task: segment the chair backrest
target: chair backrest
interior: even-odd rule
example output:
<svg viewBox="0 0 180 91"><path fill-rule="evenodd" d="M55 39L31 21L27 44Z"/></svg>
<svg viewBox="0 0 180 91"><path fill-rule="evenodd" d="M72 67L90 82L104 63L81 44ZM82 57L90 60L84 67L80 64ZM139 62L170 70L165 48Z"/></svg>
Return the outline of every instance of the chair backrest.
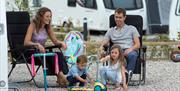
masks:
<svg viewBox="0 0 180 91"><path fill-rule="evenodd" d="M20 11L16 12L15 11L11 12L6 12L7 23L7 27L8 41L10 49L11 50L13 50L17 48L17 47L19 48L23 46L24 44L24 40L26 33L28 27L30 23L30 17L28 12L18 12ZM14 58L18 57L18 53L17 52L19 51L13 51L12 53L11 51L11 56L15 57Z"/></svg>
<svg viewBox="0 0 180 91"><path fill-rule="evenodd" d="M128 25L132 25L136 27L140 35L140 43L142 46L142 34L143 28L142 30L143 24L143 18L141 16L137 15L126 15L126 18L125 23ZM117 26L116 25L114 17L114 14L112 14L109 18L110 23L109 21L110 28L111 27Z"/></svg>

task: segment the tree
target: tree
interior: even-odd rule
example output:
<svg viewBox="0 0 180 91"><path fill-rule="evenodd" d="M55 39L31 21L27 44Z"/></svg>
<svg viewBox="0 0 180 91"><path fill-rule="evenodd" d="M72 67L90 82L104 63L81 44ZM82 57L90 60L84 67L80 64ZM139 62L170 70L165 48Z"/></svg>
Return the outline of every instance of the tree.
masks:
<svg viewBox="0 0 180 91"><path fill-rule="evenodd" d="M29 1L27 0L15 0L15 4L16 4L20 11L29 11L30 10L29 7Z"/></svg>

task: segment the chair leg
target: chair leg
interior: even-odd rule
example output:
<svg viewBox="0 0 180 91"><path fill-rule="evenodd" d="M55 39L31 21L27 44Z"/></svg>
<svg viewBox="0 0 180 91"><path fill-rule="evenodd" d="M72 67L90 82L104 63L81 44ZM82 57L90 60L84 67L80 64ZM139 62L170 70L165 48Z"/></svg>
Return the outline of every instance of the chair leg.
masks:
<svg viewBox="0 0 180 91"><path fill-rule="evenodd" d="M28 81L25 82L29 82L33 80L35 86L39 88L45 88L42 86L37 85L36 81L35 81L34 77L31 72L30 67L29 67L27 62L24 56L25 55L22 55L26 63L26 65L28 69L28 70L30 73L32 78ZM36 74L41 66L40 64L36 70ZM47 86L50 87L58 87L56 86Z"/></svg>
<svg viewBox="0 0 180 91"><path fill-rule="evenodd" d="M141 85L142 80L143 78L142 79L143 75L142 77L143 73L142 70L143 72L142 66L143 66L141 62L140 64L140 71L142 72L133 74L135 75L136 74L137 75L138 73L138 78L136 79L131 79L131 77L128 77L128 85L131 86L137 86Z"/></svg>
<svg viewBox="0 0 180 91"><path fill-rule="evenodd" d="M142 70L143 72L143 67L142 69L143 65L141 62L140 66L141 64L140 68L140 72L141 71L139 75L139 80L138 80L136 85L140 86L138 85L140 85L143 78L142 79L143 75L142 77L143 73Z"/></svg>
<svg viewBox="0 0 180 91"><path fill-rule="evenodd" d="M146 63L144 59L143 64L143 68L142 77L141 84L144 85L145 84L146 74Z"/></svg>
<svg viewBox="0 0 180 91"><path fill-rule="evenodd" d="M143 85L144 83L144 79L145 81L144 76L145 71L144 73L145 68L144 65L144 61L142 59L141 68L141 73L139 75L138 85L137 83L138 87L139 85Z"/></svg>
<svg viewBox="0 0 180 91"><path fill-rule="evenodd" d="M32 78L31 79L30 81L34 80L33 81L36 87L40 88L36 83L36 82L33 76L32 76L32 72L31 74ZM36 70L36 74L37 73L41 65L40 64Z"/></svg>
<svg viewBox="0 0 180 91"><path fill-rule="evenodd" d="M143 53L143 57L142 64L143 67L142 78L141 84L144 85L145 84L146 74L146 53Z"/></svg>
<svg viewBox="0 0 180 91"><path fill-rule="evenodd" d="M26 65L26 67L27 67L29 72L31 76L31 79L26 81L12 82L13 83L24 83L28 82L33 81L34 85L39 88L45 88L42 86L40 86L36 83L35 78L32 74L30 68L24 55L25 54L21 54ZM12 68L10 72L9 73L8 78L10 76L12 72L16 65L16 64L15 62L12 66ZM40 64L36 70L36 74L37 73L41 66ZM58 86L47 86L50 87L60 87Z"/></svg>
<svg viewBox="0 0 180 91"><path fill-rule="evenodd" d="M9 78L12 72L16 65L16 62L14 61L13 60L11 69L8 75L8 79Z"/></svg>
<svg viewBox="0 0 180 91"><path fill-rule="evenodd" d="M24 83L33 81L34 85L39 88L44 88L38 85L37 84L35 80L35 77L33 77L31 71L29 70L29 66L27 64L27 66L32 78L31 79L27 81L22 81L17 83ZM40 64L36 70L36 74L38 71L41 66Z"/></svg>
<svg viewBox="0 0 180 91"><path fill-rule="evenodd" d="M36 83L36 82L31 72L30 67L29 67L26 59L24 55L25 54L21 54L23 58L23 60L24 60L29 72L31 76L31 79L26 81L22 81L14 82L12 83L24 83L29 82L33 80L35 86L38 87L39 87ZM12 66L12 68L8 76L9 77L13 69L15 68L16 64L17 63L13 64L15 66ZM36 74L37 73L41 65L40 64L36 70Z"/></svg>
<svg viewBox="0 0 180 91"><path fill-rule="evenodd" d="M29 72L32 78L30 80L26 81L23 82L29 82L33 80L35 86L38 87L38 85L37 85L35 80L31 72L30 67L29 67L25 57L23 53L22 56L25 62ZM39 66L36 71L37 72L39 70L40 66Z"/></svg>

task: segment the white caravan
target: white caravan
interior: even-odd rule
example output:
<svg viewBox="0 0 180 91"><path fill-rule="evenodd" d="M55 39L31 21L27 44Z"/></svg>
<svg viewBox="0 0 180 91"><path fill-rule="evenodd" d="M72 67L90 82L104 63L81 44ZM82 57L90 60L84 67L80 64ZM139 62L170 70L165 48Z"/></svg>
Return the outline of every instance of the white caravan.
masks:
<svg viewBox="0 0 180 91"><path fill-rule="evenodd" d="M6 23L6 13L5 0L0 0L0 91L8 91L8 74L7 76L8 70L8 59L7 55L8 57L7 52L7 38Z"/></svg>
<svg viewBox="0 0 180 91"><path fill-rule="evenodd" d="M143 29L146 30L148 29L147 20L147 16L146 5L145 0L42 0L42 5L51 9L53 13L53 17L52 24L58 26L62 26L68 22L70 20L73 24L74 27L82 27L83 25L83 20L86 16L87 18L88 24L88 28L89 30L93 30L106 31L109 27L109 16L114 13L114 10L119 7L125 8L127 10L127 14L132 15L139 15L143 17L143 21L144 25L143 24Z"/></svg>
<svg viewBox="0 0 180 91"><path fill-rule="evenodd" d="M170 12L169 23L169 38L172 40L178 40L178 33L180 37L180 0L172 0L171 8Z"/></svg>

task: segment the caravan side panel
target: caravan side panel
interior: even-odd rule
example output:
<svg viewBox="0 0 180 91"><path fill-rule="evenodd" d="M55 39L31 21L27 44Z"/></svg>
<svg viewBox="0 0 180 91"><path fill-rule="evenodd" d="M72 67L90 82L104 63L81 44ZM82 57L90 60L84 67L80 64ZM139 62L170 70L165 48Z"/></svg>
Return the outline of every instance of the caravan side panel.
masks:
<svg viewBox="0 0 180 91"><path fill-rule="evenodd" d="M178 36L180 33L180 0L172 0L171 8L170 12L169 25L169 38L172 40L179 40L178 37Z"/></svg>
<svg viewBox="0 0 180 91"><path fill-rule="evenodd" d="M83 20L86 16L88 24L88 28L89 30L93 30L106 31L109 27L109 22L108 22L110 14L113 14L105 11L105 6L104 8L103 0L92 0L96 3L97 7L98 8L90 8L84 7L80 5L77 2L75 7L68 6L67 2L69 1L67 0L54 0L53 2L50 0L43 0L42 5L43 6L47 7L51 9L53 14L52 17L52 24L58 26L63 26L65 22L67 22L66 23L70 21L72 22L74 27L83 27Z"/></svg>

